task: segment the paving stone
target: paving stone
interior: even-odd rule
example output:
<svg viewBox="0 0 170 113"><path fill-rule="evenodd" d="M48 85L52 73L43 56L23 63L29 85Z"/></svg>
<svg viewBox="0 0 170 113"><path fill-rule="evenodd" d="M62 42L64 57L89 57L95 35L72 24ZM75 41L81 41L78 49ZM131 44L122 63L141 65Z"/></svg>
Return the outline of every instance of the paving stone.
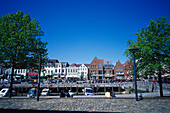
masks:
<svg viewBox="0 0 170 113"><path fill-rule="evenodd" d="M136 102L135 99L41 99L41 100L37 102L36 99L12 99L6 98L4 99L0 99L0 109L19 109L38 110L59 110L66 111L64 110L71 111L88 111L107 112L132 112L137 113L135 112L144 113L151 112L158 113L162 112L162 113L170 111L170 100L168 99L146 99L139 101Z"/></svg>

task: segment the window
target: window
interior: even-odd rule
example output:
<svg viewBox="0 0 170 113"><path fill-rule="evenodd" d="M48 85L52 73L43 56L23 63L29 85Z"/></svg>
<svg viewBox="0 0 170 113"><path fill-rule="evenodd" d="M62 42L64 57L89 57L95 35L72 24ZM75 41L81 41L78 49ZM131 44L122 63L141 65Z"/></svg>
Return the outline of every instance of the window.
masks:
<svg viewBox="0 0 170 113"><path fill-rule="evenodd" d="M59 72L60 74L60 70L59 68Z"/></svg>
<svg viewBox="0 0 170 113"><path fill-rule="evenodd" d="M99 70L100 69L102 68L102 64L100 62L98 65Z"/></svg>
<svg viewBox="0 0 170 113"><path fill-rule="evenodd" d="M23 73L25 73L25 69L24 68Z"/></svg>
<svg viewBox="0 0 170 113"><path fill-rule="evenodd" d="M102 72L100 69L99 74L102 74L103 71Z"/></svg>
<svg viewBox="0 0 170 113"><path fill-rule="evenodd" d="M116 70L124 70L121 68L116 68Z"/></svg>
<svg viewBox="0 0 170 113"><path fill-rule="evenodd" d="M58 68L58 65L55 65L56 68Z"/></svg>
<svg viewBox="0 0 170 113"><path fill-rule="evenodd" d="M57 69L55 69L55 72L57 72Z"/></svg>

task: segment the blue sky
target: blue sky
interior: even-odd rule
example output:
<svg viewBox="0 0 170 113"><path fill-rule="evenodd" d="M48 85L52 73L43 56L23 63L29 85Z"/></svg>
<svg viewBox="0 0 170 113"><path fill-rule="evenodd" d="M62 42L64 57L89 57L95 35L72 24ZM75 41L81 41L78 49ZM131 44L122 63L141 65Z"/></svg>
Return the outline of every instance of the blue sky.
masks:
<svg viewBox="0 0 170 113"><path fill-rule="evenodd" d="M124 52L127 47L127 39L135 40L135 35L132 34L135 33L143 27L148 26L150 19L156 19L157 17L166 16L169 21L170 19L170 0L0 0L0 16L10 13L16 13L17 11L21 11L30 15L32 20L34 18L38 20L45 34L42 40L48 42L48 46L47 47L49 55L48 54L49 58L71 63L90 63L96 55L99 59L109 58L113 59L114 66L119 59L123 63L127 60L126 56L122 56Z"/></svg>

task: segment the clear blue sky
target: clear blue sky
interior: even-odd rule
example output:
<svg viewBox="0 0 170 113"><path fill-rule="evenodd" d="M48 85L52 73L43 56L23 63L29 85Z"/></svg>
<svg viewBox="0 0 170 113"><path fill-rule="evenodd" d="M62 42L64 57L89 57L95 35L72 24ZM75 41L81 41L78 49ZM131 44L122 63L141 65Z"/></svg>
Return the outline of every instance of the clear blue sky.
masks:
<svg viewBox="0 0 170 113"><path fill-rule="evenodd" d="M109 58L113 59L114 66L119 59L123 64L127 59L123 54L127 46L127 40L134 40L136 36L132 34L135 33L143 27L149 24L150 19L155 19L162 16L164 17L167 16L167 18L170 22L170 0L0 0L0 16L10 13L16 13L17 11L21 11L30 15L32 19L34 18L38 20L42 28L46 32L42 40L48 42L48 46L47 47L49 55L49 58L56 59L67 62L72 63L90 63L96 55L100 59Z"/></svg>

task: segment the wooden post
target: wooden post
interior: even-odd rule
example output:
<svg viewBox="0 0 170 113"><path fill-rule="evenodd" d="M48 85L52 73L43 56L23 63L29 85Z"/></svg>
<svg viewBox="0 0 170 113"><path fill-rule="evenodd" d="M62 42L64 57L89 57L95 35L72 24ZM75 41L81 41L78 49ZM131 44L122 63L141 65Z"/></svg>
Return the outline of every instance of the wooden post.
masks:
<svg viewBox="0 0 170 113"><path fill-rule="evenodd" d="M104 84L104 94L106 92L106 88Z"/></svg>
<svg viewBox="0 0 170 113"><path fill-rule="evenodd" d="M59 86L57 86L57 95L59 95Z"/></svg>
<svg viewBox="0 0 170 113"><path fill-rule="evenodd" d="M17 95L18 97L19 94L19 88L18 86Z"/></svg>
<svg viewBox="0 0 170 113"><path fill-rule="evenodd" d="M23 88L21 88L21 96L23 96Z"/></svg>
<svg viewBox="0 0 170 113"><path fill-rule="evenodd" d="M98 91L99 87L97 84L97 94L98 96Z"/></svg>
<svg viewBox="0 0 170 113"><path fill-rule="evenodd" d="M72 85L70 85L70 89L72 92Z"/></svg>
<svg viewBox="0 0 170 113"><path fill-rule="evenodd" d="M76 93L78 96L78 85L76 88Z"/></svg>
<svg viewBox="0 0 170 113"><path fill-rule="evenodd" d="M86 87L84 84L84 91ZM85 96L85 91L83 93Z"/></svg>
<svg viewBox="0 0 170 113"><path fill-rule="evenodd" d="M95 96L94 88L94 84L92 88L93 89L93 93Z"/></svg>
<svg viewBox="0 0 170 113"><path fill-rule="evenodd" d="M113 85L112 88L112 93L114 90L113 89Z"/></svg>

